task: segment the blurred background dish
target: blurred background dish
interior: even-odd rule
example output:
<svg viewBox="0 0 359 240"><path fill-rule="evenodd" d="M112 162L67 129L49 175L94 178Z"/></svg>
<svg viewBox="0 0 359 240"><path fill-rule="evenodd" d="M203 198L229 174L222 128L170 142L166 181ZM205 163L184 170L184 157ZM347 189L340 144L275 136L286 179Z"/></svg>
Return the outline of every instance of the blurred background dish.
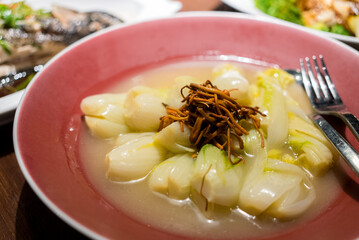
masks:
<svg viewBox="0 0 359 240"><path fill-rule="evenodd" d="M50 10L54 4L56 5L72 9L76 11L83 12L99 11L106 12L124 20L126 22L133 22L153 18L167 16L171 15L175 12L179 11L181 7L180 2L169 0L153 0L149 1L143 0L123 0L119 1L113 0L104 0L100 1L94 0L75 0L77 1L69 0L26 0L25 3L36 9L41 9ZM2 3L8 3L19 2L13 0L7 0Z"/></svg>
<svg viewBox="0 0 359 240"><path fill-rule="evenodd" d="M263 16L267 17L267 20L269 21L278 22L276 21L283 22L284 20L268 15L256 7L255 2L255 0L222 0L223 2L237 10L242 12L251 14L257 16ZM286 21L284 22L286 22L294 27L301 29L318 34L323 35L321 36L333 38L341 41L357 49L359 48L359 38L354 36L347 36L339 34L323 31L316 30L311 28L296 24L291 22Z"/></svg>

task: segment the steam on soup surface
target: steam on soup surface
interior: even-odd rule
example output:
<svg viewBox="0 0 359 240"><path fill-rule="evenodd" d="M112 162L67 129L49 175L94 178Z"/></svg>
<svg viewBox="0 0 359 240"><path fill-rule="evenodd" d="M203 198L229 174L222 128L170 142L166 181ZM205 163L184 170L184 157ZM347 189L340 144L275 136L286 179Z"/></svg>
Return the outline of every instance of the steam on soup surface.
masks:
<svg viewBox="0 0 359 240"><path fill-rule="evenodd" d="M84 128L81 150L83 165L91 182L112 204L143 223L169 232L196 237L221 238L266 236L295 227L317 215L331 203L339 186L333 173L329 170L336 156L331 146L306 115L312 110L303 92L290 75L279 69L237 62L207 61L189 61L169 64L142 72L130 77L104 94L86 97L81 104L88 128Z"/></svg>

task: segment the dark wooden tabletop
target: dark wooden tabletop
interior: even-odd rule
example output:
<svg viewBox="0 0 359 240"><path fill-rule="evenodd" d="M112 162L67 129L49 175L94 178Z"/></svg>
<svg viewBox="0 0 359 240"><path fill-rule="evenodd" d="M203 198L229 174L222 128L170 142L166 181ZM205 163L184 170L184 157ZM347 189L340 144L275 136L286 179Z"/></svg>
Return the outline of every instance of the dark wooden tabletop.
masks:
<svg viewBox="0 0 359 240"><path fill-rule="evenodd" d="M14 152L12 132L13 128L13 122L0 126L0 240L5 239L88 239L79 233L61 220L44 205L26 182L24 177L21 172ZM183 6L182 11L212 10L229 11L236 11L219 0L181 0Z"/></svg>
<svg viewBox="0 0 359 240"><path fill-rule="evenodd" d="M18 165L13 146L12 130L13 124L12 122L8 124L0 127L0 239L87 239L70 227L51 212L41 201L35 194L25 180Z"/></svg>

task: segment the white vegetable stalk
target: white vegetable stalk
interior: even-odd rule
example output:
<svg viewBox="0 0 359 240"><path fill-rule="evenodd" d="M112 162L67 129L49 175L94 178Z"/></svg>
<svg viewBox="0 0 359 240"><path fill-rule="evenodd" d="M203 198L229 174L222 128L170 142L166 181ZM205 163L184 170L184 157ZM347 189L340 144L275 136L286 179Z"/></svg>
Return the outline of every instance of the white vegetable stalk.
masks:
<svg viewBox="0 0 359 240"><path fill-rule="evenodd" d="M123 105L125 97L125 94L99 94L97 95L89 96L82 100L80 107L82 111L85 115L85 121L90 130L94 135L105 138L109 138L117 136L120 134L129 132L129 128L125 123L124 116L124 112Z"/></svg>
<svg viewBox="0 0 359 240"><path fill-rule="evenodd" d="M193 152L196 150L191 147L190 139L189 141L190 131L188 127L184 125L183 128L184 132L181 131L181 127L179 122L174 122L168 126L160 131L154 138L154 142L164 147L173 153L180 153Z"/></svg>
<svg viewBox="0 0 359 240"><path fill-rule="evenodd" d="M312 123L312 121L308 116L304 110L299 106L298 102L297 102L292 98L289 96L287 96L287 102L288 114L294 114L296 116L309 123Z"/></svg>
<svg viewBox="0 0 359 240"><path fill-rule="evenodd" d="M267 159L267 147L266 149L267 142L265 142L263 149L261 146L261 139L259 133L253 129L249 131L249 134L244 137L244 149L248 156L246 156L246 163L242 166L244 174L244 178L243 183L244 186L248 185L263 172Z"/></svg>
<svg viewBox="0 0 359 240"><path fill-rule="evenodd" d="M116 147L122 145L127 144L129 142L138 140L139 138L148 137L154 137L156 133L154 132L144 132L142 133L129 133L121 135L116 139L115 144Z"/></svg>
<svg viewBox="0 0 359 240"><path fill-rule="evenodd" d="M120 145L114 149L106 155L106 161L108 169L107 172L107 176L110 180L117 181L128 181L140 179L144 177L151 171L153 167L157 165L165 159L166 152L163 148L153 144L153 135L148 136L139 134L137 138ZM117 142L121 142L121 140L117 140ZM127 137L124 135L120 137Z"/></svg>
<svg viewBox="0 0 359 240"><path fill-rule="evenodd" d="M122 133L127 133L129 130L127 126L128 125L123 124L115 123L108 120L95 117L85 116L84 118L86 123L90 130L93 135L98 136L102 138L110 138L115 137Z"/></svg>
<svg viewBox="0 0 359 240"><path fill-rule="evenodd" d="M316 139L324 144L329 148L332 146L327 139L322 133L313 123L314 122L308 122L292 114L289 114L289 133L292 134L299 133L303 133Z"/></svg>
<svg viewBox="0 0 359 240"><path fill-rule="evenodd" d="M248 191L242 191L240 197L240 206L244 209L249 213L254 215L258 215L267 210L267 208L273 204L277 200L285 193L299 184L301 180L301 178L295 175L283 174L276 172L269 171L267 172L263 172L262 175L255 179Z"/></svg>
<svg viewBox="0 0 359 240"><path fill-rule="evenodd" d="M315 127L313 123L309 123L296 116L292 114L289 114L289 144L295 153L298 154L298 161L308 170L315 175L319 175L327 171L333 162L333 157L337 157L335 152L332 147L328 141L319 130Z"/></svg>
<svg viewBox="0 0 359 240"><path fill-rule="evenodd" d="M261 109L267 113L267 115L262 122L262 126L266 129L267 135L268 149L279 148L283 146L288 135L288 115L286 101L282 87L278 80L272 77L265 72L258 77L258 86L261 92L262 104Z"/></svg>
<svg viewBox="0 0 359 240"><path fill-rule="evenodd" d="M203 146L198 155L194 165L194 172L192 182L193 188L210 202L225 206L235 206L238 201L239 187L240 178L239 169L242 164L232 165L228 160L225 152L212 145Z"/></svg>
<svg viewBox="0 0 359 240"><path fill-rule="evenodd" d="M162 103L166 102L165 101L165 95L163 92L152 89L147 87L139 86L140 87L135 87L130 90L127 95L124 104L124 116L126 124L134 131L145 132L143 131L152 132L157 131L160 122L160 118L166 114L166 110Z"/></svg>
<svg viewBox="0 0 359 240"><path fill-rule="evenodd" d="M103 117L111 121L115 122L119 122L123 121L122 111L118 112L118 110L123 108L123 104L126 96L125 94L97 94L99 95L94 95L87 97L83 99L80 106L83 113L90 116Z"/></svg>
<svg viewBox="0 0 359 240"><path fill-rule="evenodd" d="M193 159L190 154L178 154L173 157L166 160L153 169L149 177L149 185L152 190L169 196L171 198L181 200L185 199L190 196L192 173L193 175Z"/></svg>
<svg viewBox="0 0 359 240"><path fill-rule="evenodd" d="M272 159L268 159L267 167L272 169L283 174L289 174L292 176L300 177L301 179L300 183L292 188L282 195L280 199L273 203L267 211L271 215L278 218L293 218L300 215L310 207L314 201L316 197L316 193L313 185L311 181L304 171L295 165Z"/></svg>
<svg viewBox="0 0 359 240"><path fill-rule="evenodd" d="M185 86L190 84L191 83L199 83L201 82L197 79L191 76L180 76L175 79L175 84L171 88L168 93L166 103L171 107L179 109L183 104L182 101L183 98L181 94L181 89ZM186 88L185 87L182 91L183 95L186 96L188 95L188 91L190 91Z"/></svg>
<svg viewBox="0 0 359 240"><path fill-rule="evenodd" d="M248 154L253 155L253 158L249 158L243 166L243 171L247 173L244 176L243 187L239 196L239 206L252 215L258 215L264 212L268 213L274 217L287 218L298 215L305 211L312 203L315 197L315 191L310 181L302 169L295 165L272 159L267 159L266 149L260 148L258 137L254 131L250 131L249 135L246 139L246 150Z"/></svg>
<svg viewBox="0 0 359 240"><path fill-rule="evenodd" d="M249 95L249 83L247 79L241 74L238 68L233 65L229 64L224 64L213 70L214 79L212 83L220 89L225 89L230 90L230 96L234 98L238 102L242 104L247 104L250 102Z"/></svg>
<svg viewBox="0 0 359 240"><path fill-rule="evenodd" d="M248 135L245 136L245 140L244 144L247 155L245 165L244 163L242 167L243 175L240 187L239 200L239 206L246 210L253 208L247 201L252 198L251 195L251 189L257 179L263 174L265 165L267 160L267 152L266 147L261 148L261 141L259 133L255 130L250 130Z"/></svg>

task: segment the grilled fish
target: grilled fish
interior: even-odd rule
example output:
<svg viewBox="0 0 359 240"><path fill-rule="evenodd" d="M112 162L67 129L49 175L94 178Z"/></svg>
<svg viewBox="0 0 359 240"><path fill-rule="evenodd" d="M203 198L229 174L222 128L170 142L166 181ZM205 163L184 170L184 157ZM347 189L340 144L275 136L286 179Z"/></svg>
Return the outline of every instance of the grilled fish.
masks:
<svg viewBox="0 0 359 240"><path fill-rule="evenodd" d="M37 72L33 70L38 66L42 65L67 46L87 35L110 26L124 22L122 20L109 14L101 12L94 12L84 13L65 8L58 6L54 6L50 13L34 11L22 2L11 5L4 5L0 4L0 77L0 97L11 93L15 91L20 90L19 86L24 87L21 82L28 81L28 76L33 76ZM7 8L11 10L15 20L7 24L1 17L5 14L1 14L2 8ZM17 19L17 17L24 8L28 14ZM27 76L14 79L14 76Z"/></svg>

